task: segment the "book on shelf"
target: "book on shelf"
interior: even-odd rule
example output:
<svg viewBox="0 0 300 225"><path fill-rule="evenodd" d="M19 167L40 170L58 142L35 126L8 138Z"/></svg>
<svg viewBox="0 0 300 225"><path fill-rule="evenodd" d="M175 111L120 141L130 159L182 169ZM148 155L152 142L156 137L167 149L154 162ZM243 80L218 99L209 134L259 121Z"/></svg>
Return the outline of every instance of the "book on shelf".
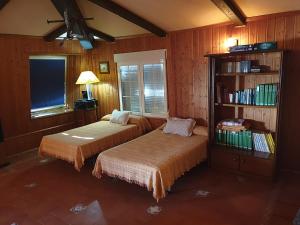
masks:
<svg viewBox="0 0 300 225"><path fill-rule="evenodd" d="M234 73L249 73L251 72L251 68L252 62L251 60L243 60L243 61L225 62L224 61L221 65L221 73L229 73L227 74Z"/></svg>
<svg viewBox="0 0 300 225"><path fill-rule="evenodd" d="M274 154L275 152L275 143L271 133L265 132L253 132L253 142L254 150L257 151L263 152L270 153Z"/></svg>
<svg viewBox="0 0 300 225"><path fill-rule="evenodd" d="M278 88L278 84L274 83L270 84L260 84L255 87L257 88L252 88L230 92L225 88L224 87L220 88L217 84L217 103L234 104L248 105L267 106L275 106L277 102ZM223 97L221 96L219 95L223 95Z"/></svg>
<svg viewBox="0 0 300 225"><path fill-rule="evenodd" d="M239 131L246 130L250 127L250 123L247 120L243 119L226 119L221 121L220 121L217 126L217 130L218 129L224 130L237 132Z"/></svg>
<svg viewBox="0 0 300 225"><path fill-rule="evenodd" d="M237 131L233 131L218 129L216 129L216 143L222 145L238 148L246 150L252 150L252 132L249 130Z"/></svg>
<svg viewBox="0 0 300 225"><path fill-rule="evenodd" d="M216 89L217 103L222 103L222 84L220 83L216 83Z"/></svg>

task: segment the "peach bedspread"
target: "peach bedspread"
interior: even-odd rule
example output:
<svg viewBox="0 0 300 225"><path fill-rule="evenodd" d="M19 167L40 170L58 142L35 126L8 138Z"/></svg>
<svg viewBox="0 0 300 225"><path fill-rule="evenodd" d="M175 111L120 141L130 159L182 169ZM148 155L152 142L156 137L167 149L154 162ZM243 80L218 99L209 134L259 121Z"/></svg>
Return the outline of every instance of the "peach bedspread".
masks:
<svg viewBox="0 0 300 225"><path fill-rule="evenodd" d="M190 137L184 137L172 134L164 134L161 130L157 129L143 136L121 145L110 149L99 154L92 174L100 179L102 173L144 186L150 191L153 191L153 196L157 201L166 196L166 190L169 190L174 183L176 179L195 166L199 163L207 158L207 146L208 136L194 135Z"/></svg>
<svg viewBox="0 0 300 225"><path fill-rule="evenodd" d="M50 156L64 160L74 164L75 169L79 170L84 164L85 159L105 150L123 143L138 137L146 132L150 130L150 125L146 118L141 117L139 118L134 118L134 123L123 126L119 124L110 123L109 121L101 121L63 132L51 135L44 136L39 147L39 154L42 156Z"/></svg>

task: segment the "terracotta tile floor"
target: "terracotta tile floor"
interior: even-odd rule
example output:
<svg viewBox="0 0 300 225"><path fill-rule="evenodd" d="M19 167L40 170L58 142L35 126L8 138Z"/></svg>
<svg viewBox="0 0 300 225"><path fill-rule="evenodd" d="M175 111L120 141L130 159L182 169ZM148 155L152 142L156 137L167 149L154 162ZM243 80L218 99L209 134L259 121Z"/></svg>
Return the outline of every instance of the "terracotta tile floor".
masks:
<svg viewBox="0 0 300 225"><path fill-rule="evenodd" d="M60 160L40 160L35 151L14 159L11 165L0 170L0 225L9 225L13 224L24 225L30 224L58 225L74 224L79 225L121 225L166 224L174 225L178 224L217 225L285 225L291 224L300 206L300 175L285 174L275 183L266 182L224 173L213 171L204 167L198 167L192 170L176 182L170 194L158 203L152 198L152 193L141 187L115 179L106 176L99 180L91 175L92 163L88 163L79 174L72 165ZM158 206L161 211L156 214L148 214L147 209L152 206ZM77 205L77 209L83 208L83 211L73 212L69 210ZM206 197L204 192L209 192Z"/></svg>

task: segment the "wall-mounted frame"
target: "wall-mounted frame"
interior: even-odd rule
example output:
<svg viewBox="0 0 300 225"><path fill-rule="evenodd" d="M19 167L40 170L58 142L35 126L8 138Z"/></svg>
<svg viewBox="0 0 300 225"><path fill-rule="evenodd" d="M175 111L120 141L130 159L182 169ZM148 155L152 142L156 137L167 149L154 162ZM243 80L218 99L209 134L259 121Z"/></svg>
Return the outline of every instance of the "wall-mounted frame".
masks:
<svg viewBox="0 0 300 225"><path fill-rule="evenodd" d="M99 72L102 74L109 74L110 72L109 66L109 62L107 61L102 61L100 62L99 63Z"/></svg>

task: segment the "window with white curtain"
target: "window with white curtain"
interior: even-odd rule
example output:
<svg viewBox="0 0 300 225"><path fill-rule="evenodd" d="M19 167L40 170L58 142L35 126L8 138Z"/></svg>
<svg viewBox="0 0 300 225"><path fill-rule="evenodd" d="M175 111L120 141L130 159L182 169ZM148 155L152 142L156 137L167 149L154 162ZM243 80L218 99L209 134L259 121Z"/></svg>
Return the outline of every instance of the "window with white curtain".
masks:
<svg viewBox="0 0 300 225"><path fill-rule="evenodd" d="M166 77L165 58L166 50L154 50L152 51L135 52L131 53L115 54L114 57L118 67L120 99L121 110L130 111L133 113L147 116L166 117L167 115L167 100Z"/></svg>

